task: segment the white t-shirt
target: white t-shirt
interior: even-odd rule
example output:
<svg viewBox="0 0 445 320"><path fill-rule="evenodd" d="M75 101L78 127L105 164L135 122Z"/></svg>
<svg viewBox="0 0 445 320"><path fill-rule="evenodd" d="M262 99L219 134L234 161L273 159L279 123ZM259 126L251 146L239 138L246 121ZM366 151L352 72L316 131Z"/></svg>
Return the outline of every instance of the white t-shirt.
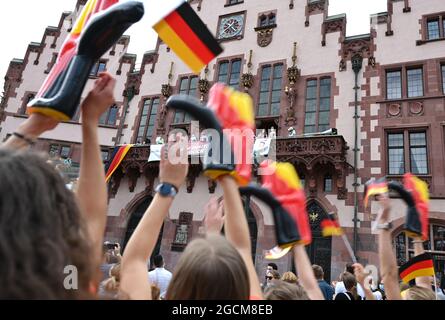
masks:
<svg viewBox="0 0 445 320"><path fill-rule="evenodd" d="M160 295L161 299L164 299L166 295L168 287L172 278L172 273L168 271L164 268L157 268L153 271L149 272L149 275L150 283L158 286L160 290Z"/></svg>
<svg viewBox="0 0 445 320"><path fill-rule="evenodd" d="M339 282L336 284L335 291L335 295L339 293L346 293L347 291L345 287L343 282ZM357 294L361 297L362 301L366 297L363 289L360 284L357 283ZM378 291L374 292L373 293L373 294L376 300L382 300L382 294Z"/></svg>

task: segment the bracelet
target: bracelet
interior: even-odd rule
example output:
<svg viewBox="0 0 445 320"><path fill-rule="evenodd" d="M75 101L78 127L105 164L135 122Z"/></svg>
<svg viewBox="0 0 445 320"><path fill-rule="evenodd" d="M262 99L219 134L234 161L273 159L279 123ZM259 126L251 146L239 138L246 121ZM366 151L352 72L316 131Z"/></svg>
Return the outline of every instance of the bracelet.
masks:
<svg viewBox="0 0 445 320"><path fill-rule="evenodd" d="M415 245L415 243L419 243L423 244L424 241L422 240L414 240L412 241Z"/></svg>
<svg viewBox="0 0 445 320"><path fill-rule="evenodd" d="M30 145L31 146L33 146L35 143L35 141L31 139L26 137L22 134L15 132L13 133L12 134L12 135L24 141Z"/></svg>

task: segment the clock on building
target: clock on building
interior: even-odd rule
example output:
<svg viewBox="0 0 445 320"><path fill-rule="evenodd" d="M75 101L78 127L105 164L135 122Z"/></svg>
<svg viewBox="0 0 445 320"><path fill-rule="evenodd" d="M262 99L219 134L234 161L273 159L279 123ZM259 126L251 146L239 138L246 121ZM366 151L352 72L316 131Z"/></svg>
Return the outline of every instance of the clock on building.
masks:
<svg viewBox="0 0 445 320"><path fill-rule="evenodd" d="M242 35L244 27L244 21L245 17L244 14L237 14L233 15L227 16L220 18L218 33L218 39L229 39L238 37Z"/></svg>

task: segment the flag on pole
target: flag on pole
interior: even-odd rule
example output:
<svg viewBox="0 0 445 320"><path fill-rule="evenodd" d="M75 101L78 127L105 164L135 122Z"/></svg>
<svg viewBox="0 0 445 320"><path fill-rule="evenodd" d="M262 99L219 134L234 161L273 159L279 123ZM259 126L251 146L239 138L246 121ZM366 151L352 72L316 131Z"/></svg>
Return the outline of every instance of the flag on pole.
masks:
<svg viewBox="0 0 445 320"><path fill-rule="evenodd" d="M377 180L372 180L367 183L365 187L365 197L364 201L365 207L368 207L368 202L370 197L373 196L386 193L389 193L388 184L384 178Z"/></svg>
<svg viewBox="0 0 445 320"><path fill-rule="evenodd" d="M323 237L340 236L344 234L343 230L340 226L340 225L335 216L333 213L329 213L327 217L326 218L322 220L321 224L322 232Z"/></svg>
<svg viewBox="0 0 445 320"><path fill-rule="evenodd" d="M425 253L415 257L399 268L399 273L400 277L404 283L409 283L410 281L419 277L431 276L435 276L434 266L432 257L430 253Z"/></svg>
<svg viewBox="0 0 445 320"><path fill-rule="evenodd" d="M196 73L199 73L206 65L223 52L222 48L203 22L192 8L187 2L183 2L180 6L156 24L153 27L160 37L176 54L176 55Z"/></svg>
<svg viewBox="0 0 445 320"><path fill-rule="evenodd" d="M422 237L423 240L427 240L429 237L429 196L428 185L424 181L409 173L404 175L403 185L405 189L412 194L415 204L415 210L410 212L417 214L420 222ZM418 236L414 234L413 236Z"/></svg>
<svg viewBox="0 0 445 320"><path fill-rule="evenodd" d="M107 166L106 167L106 182L110 182L109 181L126 156L130 150L133 146L134 145L126 145L124 146L116 147L113 152L112 156Z"/></svg>

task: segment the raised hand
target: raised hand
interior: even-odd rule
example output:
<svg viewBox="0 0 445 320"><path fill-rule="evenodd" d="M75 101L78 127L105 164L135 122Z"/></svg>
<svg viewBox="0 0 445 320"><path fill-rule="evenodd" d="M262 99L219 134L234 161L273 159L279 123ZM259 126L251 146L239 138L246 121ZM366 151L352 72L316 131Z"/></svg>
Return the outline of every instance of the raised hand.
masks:
<svg viewBox="0 0 445 320"><path fill-rule="evenodd" d="M205 213L204 224L206 233L211 234L209 233L214 233L218 234L221 233L222 228L224 224L224 212L223 203L218 203L218 199L216 197L212 197L206 205L205 209Z"/></svg>
<svg viewBox="0 0 445 320"><path fill-rule="evenodd" d="M82 123L92 124L97 125L101 116L115 103L114 92L116 81L109 73L101 73L98 78L94 84L94 88L90 92L84 101L82 105Z"/></svg>

